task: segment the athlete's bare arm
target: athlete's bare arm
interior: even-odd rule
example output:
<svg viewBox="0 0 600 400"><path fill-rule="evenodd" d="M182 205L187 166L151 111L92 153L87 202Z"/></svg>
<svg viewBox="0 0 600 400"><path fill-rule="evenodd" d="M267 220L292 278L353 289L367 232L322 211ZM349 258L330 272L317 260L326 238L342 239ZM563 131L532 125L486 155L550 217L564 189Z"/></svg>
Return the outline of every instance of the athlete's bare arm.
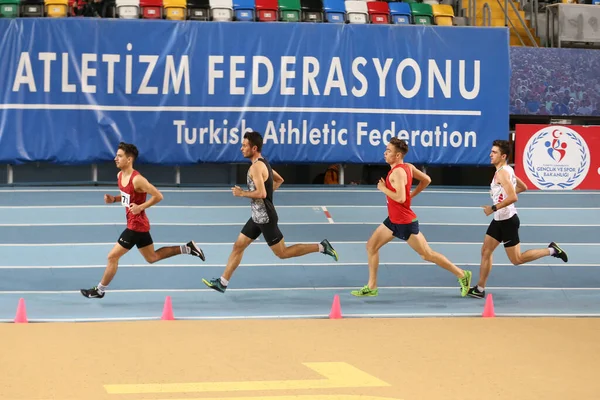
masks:
<svg viewBox="0 0 600 400"><path fill-rule="evenodd" d="M411 198L413 198L417 195L427 187L428 187L431 182L431 178L425 173L416 168L413 164L407 163L410 167L413 175L413 178L419 180L419 183L415 189L411 193Z"/></svg>
<svg viewBox="0 0 600 400"><path fill-rule="evenodd" d="M381 178L378 184L377 188L384 193L393 200L397 202L403 204L406 200L406 194L404 188L406 184L407 177L405 171L401 168L394 170L390 176L390 182L392 186L397 192L393 192L386 187L385 179Z"/></svg>
<svg viewBox="0 0 600 400"><path fill-rule="evenodd" d="M134 204L131 205L130 208L133 214L138 214L142 211L156 204L162 200L163 196L161 192L155 187L145 178L141 175L136 175L133 180L133 185L136 192L148 194L152 196L147 201L140 205Z"/></svg>
<svg viewBox="0 0 600 400"><path fill-rule="evenodd" d="M109 194L105 194L104 196L104 200L106 204L114 203L117 202L121 202L121 196L120 194L115 196L113 196ZM117 174L117 180L119 180L119 174Z"/></svg>
<svg viewBox="0 0 600 400"><path fill-rule="evenodd" d="M505 191L507 195L507 198L496 204L496 209L498 210L508 206L509 205L515 203L518 199L515 189L510 181L510 177L508 172L504 170L501 170L496 173L497 180ZM483 206L485 214L488 216L493 213L491 206L487 205L488 206Z"/></svg>
<svg viewBox="0 0 600 400"><path fill-rule="evenodd" d="M273 177L273 190L276 190L283 184L284 180L274 169L272 169Z"/></svg>
<svg viewBox="0 0 600 400"><path fill-rule="evenodd" d="M104 196L104 200L106 204L114 203L117 202L121 202L121 195L119 195L113 196L109 194L105 194Z"/></svg>
<svg viewBox="0 0 600 400"><path fill-rule="evenodd" d="M515 176L516 178L517 185L516 186L516 193L518 194L527 191L528 189L527 185L519 178Z"/></svg>
<svg viewBox="0 0 600 400"><path fill-rule="evenodd" d="M257 162L252 164L249 170L250 176L255 184L255 191L246 191L242 190L239 186L235 186L232 190L233 195L237 197L245 197L257 199L262 199L266 198L266 189L264 183L268 176L268 172L267 168L265 164L261 162Z"/></svg>

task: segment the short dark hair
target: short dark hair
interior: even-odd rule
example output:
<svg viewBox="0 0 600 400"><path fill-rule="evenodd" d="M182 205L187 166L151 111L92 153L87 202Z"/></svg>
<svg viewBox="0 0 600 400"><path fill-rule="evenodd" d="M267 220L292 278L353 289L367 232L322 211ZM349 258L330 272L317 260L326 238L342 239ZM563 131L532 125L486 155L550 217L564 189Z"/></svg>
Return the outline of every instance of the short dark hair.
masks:
<svg viewBox="0 0 600 400"><path fill-rule="evenodd" d="M506 155L507 159L510 155L511 150L510 145L510 143L506 140L496 140L493 142L493 146L497 146L500 151L501 155Z"/></svg>
<svg viewBox="0 0 600 400"><path fill-rule="evenodd" d="M139 154L137 147L135 145L126 143L124 142L120 142L118 148L119 149L123 150L123 151L126 155L127 156L131 156L136 160Z"/></svg>
<svg viewBox="0 0 600 400"><path fill-rule="evenodd" d="M403 157L408 153L408 145L405 141L400 139L396 137L394 137L388 142L391 144L395 147L396 151L402 153Z"/></svg>
<svg viewBox="0 0 600 400"><path fill-rule="evenodd" d="M246 132L244 135L244 139L247 139L251 145L252 146L256 146L258 152L261 152L262 147L263 143L263 139L261 134L255 131L249 131L251 132Z"/></svg>

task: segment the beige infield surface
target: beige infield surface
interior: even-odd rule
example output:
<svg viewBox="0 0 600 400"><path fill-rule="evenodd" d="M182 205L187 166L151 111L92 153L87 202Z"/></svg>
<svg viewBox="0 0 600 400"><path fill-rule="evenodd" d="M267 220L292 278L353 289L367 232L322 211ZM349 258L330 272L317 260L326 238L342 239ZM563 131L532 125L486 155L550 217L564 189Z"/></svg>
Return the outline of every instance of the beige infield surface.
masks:
<svg viewBox="0 0 600 400"><path fill-rule="evenodd" d="M156 399L301 400L399 400L458 399L465 400L528 399L595 400L600 398L600 319L534 318L437 318L429 319L261 320L233 321L155 321L137 322L0 324L2 347L0 355L0 399L123 400Z"/></svg>

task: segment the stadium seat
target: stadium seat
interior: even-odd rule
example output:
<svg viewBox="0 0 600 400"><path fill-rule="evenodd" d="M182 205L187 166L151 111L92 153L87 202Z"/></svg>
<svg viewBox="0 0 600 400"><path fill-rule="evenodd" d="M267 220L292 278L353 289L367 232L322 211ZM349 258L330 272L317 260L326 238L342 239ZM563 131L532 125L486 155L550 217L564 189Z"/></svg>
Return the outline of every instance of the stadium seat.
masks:
<svg viewBox="0 0 600 400"><path fill-rule="evenodd" d="M163 0L140 0L140 5L142 16L142 18L147 19L162 19L163 15Z"/></svg>
<svg viewBox="0 0 600 400"><path fill-rule="evenodd" d="M232 0L209 0L211 15L211 20L216 21L233 21L233 4Z"/></svg>
<svg viewBox="0 0 600 400"><path fill-rule="evenodd" d="M102 11L102 18L115 18L117 17L116 8L116 0L104 0L104 3Z"/></svg>
<svg viewBox="0 0 600 400"><path fill-rule="evenodd" d="M323 3L324 15L325 22L334 23L345 23L346 21L345 7L344 0L324 0Z"/></svg>
<svg viewBox="0 0 600 400"><path fill-rule="evenodd" d="M116 0L117 16L122 19L138 19L140 15L140 10L139 12L140 7L139 0Z"/></svg>
<svg viewBox="0 0 600 400"><path fill-rule="evenodd" d="M347 18L348 23L352 23L363 24L368 23L368 13L367 2L358 0L345 0L345 6Z"/></svg>
<svg viewBox="0 0 600 400"><path fill-rule="evenodd" d="M277 0L256 0L255 3L257 17L258 21L265 22L274 21L278 21L278 4Z"/></svg>
<svg viewBox="0 0 600 400"><path fill-rule="evenodd" d="M46 13L47 17L54 18L63 18L67 17L69 6L68 0L45 0L45 5Z"/></svg>
<svg viewBox="0 0 600 400"><path fill-rule="evenodd" d="M302 22L323 22L323 0L301 0L302 18Z"/></svg>
<svg viewBox="0 0 600 400"><path fill-rule="evenodd" d="M14 18L19 17L19 0L0 0L0 18Z"/></svg>
<svg viewBox="0 0 600 400"><path fill-rule="evenodd" d="M186 20L186 0L163 0L163 4L165 19L170 20Z"/></svg>
<svg viewBox="0 0 600 400"><path fill-rule="evenodd" d="M468 26L468 22L466 17L455 17L457 16L453 17L453 26Z"/></svg>
<svg viewBox="0 0 600 400"><path fill-rule="evenodd" d="M431 5L422 3L410 3L411 12L413 19L413 23L416 24L431 25L432 23L433 14Z"/></svg>
<svg viewBox="0 0 600 400"><path fill-rule="evenodd" d="M452 26L453 24L454 11L452 6L443 4L432 4L432 10L434 17L436 25L447 26Z"/></svg>
<svg viewBox="0 0 600 400"><path fill-rule="evenodd" d="M390 24L390 15L389 6L387 2L383 1L368 1L367 6L371 24Z"/></svg>
<svg viewBox="0 0 600 400"><path fill-rule="evenodd" d="M255 4L254 0L233 0L233 7L235 18L235 20L240 21L255 21Z"/></svg>
<svg viewBox="0 0 600 400"><path fill-rule="evenodd" d="M188 19L190 20L205 21L209 21L210 17L210 5L209 0L187 0L187 9Z"/></svg>
<svg viewBox="0 0 600 400"><path fill-rule="evenodd" d="M389 4L391 19L393 24L411 24L411 13L410 4L403 2L394 2Z"/></svg>
<svg viewBox="0 0 600 400"><path fill-rule="evenodd" d="M286 22L300 22L300 13L301 7L300 0L278 0L279 12L279 20Z"/></svg>
<svg viewBox="0 0 600 400"><path fill-rule="evenodd" d="M45 12L44 9L44 0L21 0L20 5L20 17L44 17Z"/></svg>

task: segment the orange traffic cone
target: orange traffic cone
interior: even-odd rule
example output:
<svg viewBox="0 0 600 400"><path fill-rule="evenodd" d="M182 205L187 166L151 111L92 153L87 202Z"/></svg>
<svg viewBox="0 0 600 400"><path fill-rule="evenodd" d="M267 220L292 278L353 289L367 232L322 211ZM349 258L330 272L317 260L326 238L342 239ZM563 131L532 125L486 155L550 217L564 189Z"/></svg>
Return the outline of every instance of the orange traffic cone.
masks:
<svg viewBox="0 0 600 400"><path fill-rule="evenodd" d="M340 301L339 296L339 295L335 294L333 302L329 316L330 319L340 319L342 318Z"/></svg>
<svg viewBox="0 0 600 400"><path fill-rule="evenodd" d="M491 293L486 296L486 299L483 312L482 317L487 318L491 318L495 317L493 298L493 297Z"/></svg>
<svg viewBox="0 0 600 400"><path fill-rule="evenodd" d="M162 315L161 319L164 320L174 320L174 316L172 306L171 296L166 296Z"/></svg>
<svg viewBox="0 0 600 400"><path fill-rule="evenodd" d="M18 305L14 322L17 323L28 323L28 319L27 319L25 302L23 298L20 298Z"/></svg>

